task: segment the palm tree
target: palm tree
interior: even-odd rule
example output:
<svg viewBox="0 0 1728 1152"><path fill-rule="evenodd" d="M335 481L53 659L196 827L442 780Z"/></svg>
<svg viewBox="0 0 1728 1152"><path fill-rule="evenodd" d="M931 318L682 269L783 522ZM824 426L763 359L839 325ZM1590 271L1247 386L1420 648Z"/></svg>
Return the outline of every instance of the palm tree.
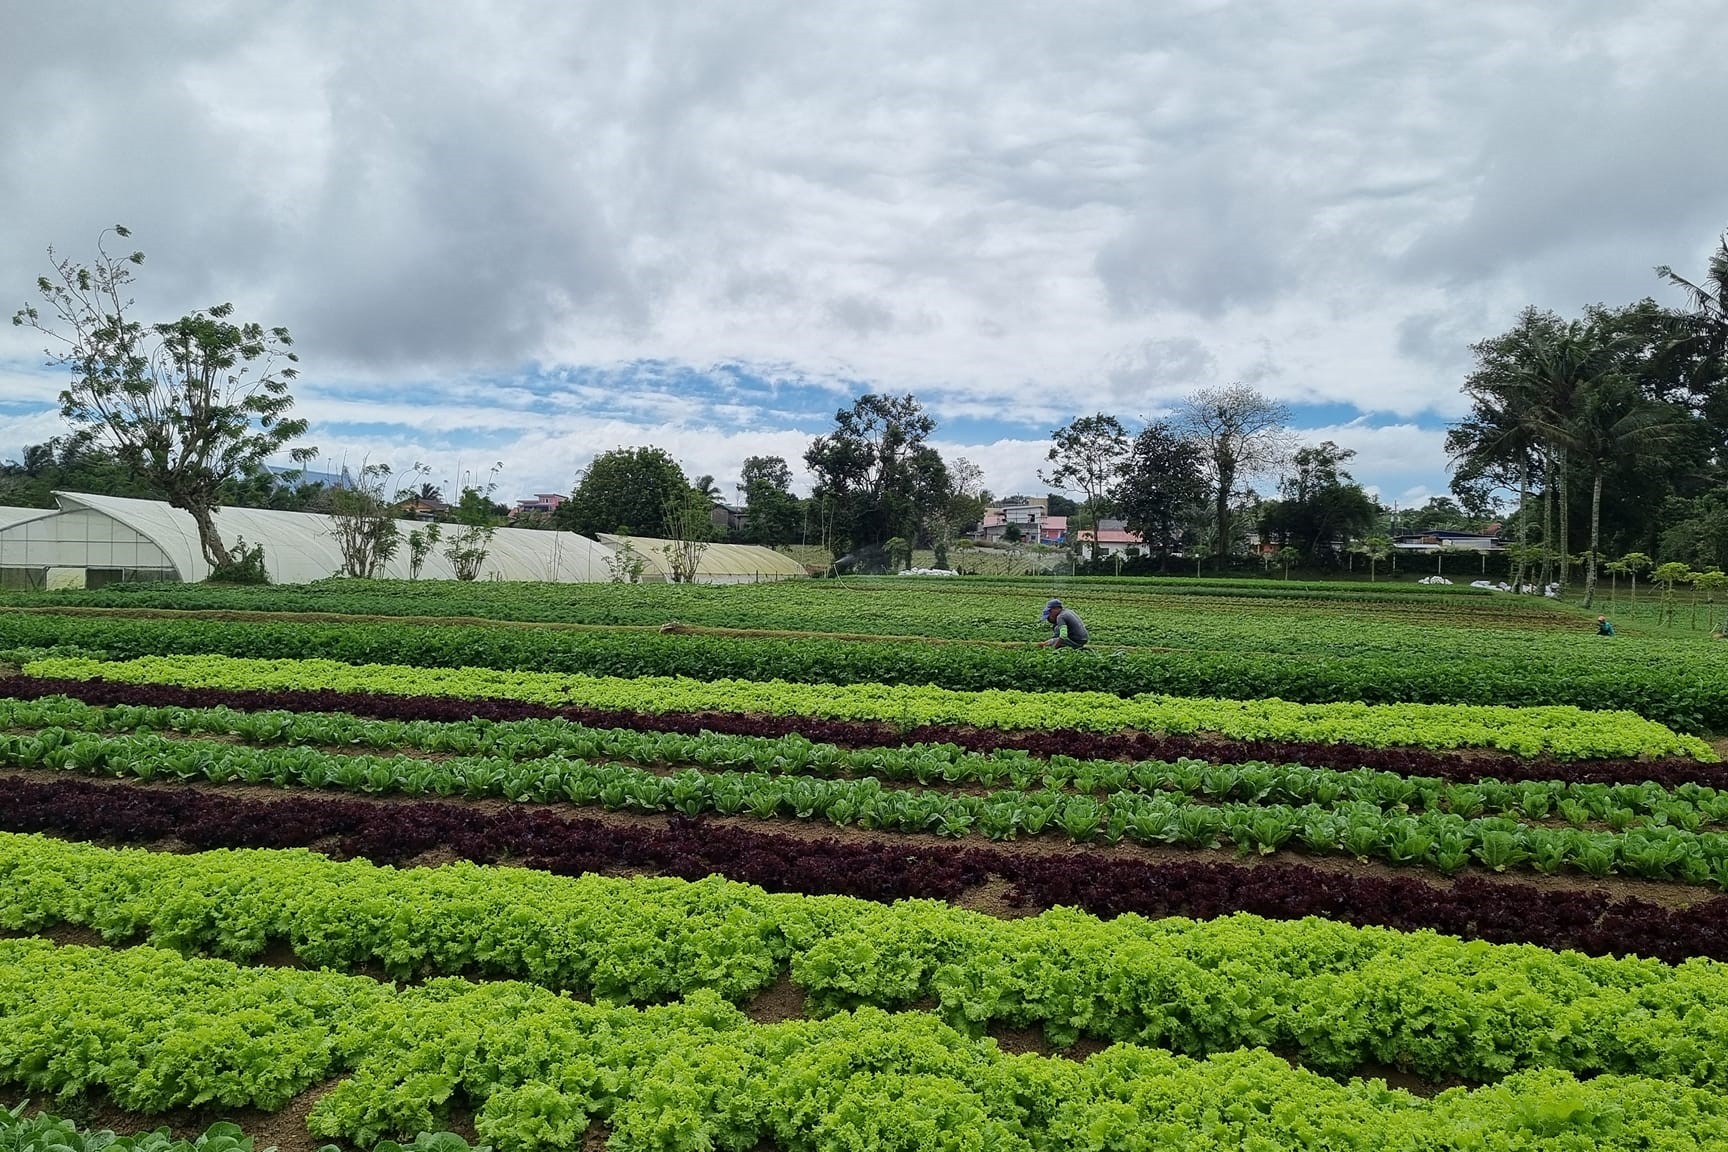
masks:
<svg viewBox="0 0 1728 1152"><path fill-rule="evenodd" d="M1544 351L1566 332L1566 325L1554 314L1527 307L1507 334L1473 345L1476 365L1463 386L1473 402L1471 415L1448 433L1446 448L1456 470L1456 483L1486 480L1498 486L1518 486L1519 496L1516 586L1524 586L1525 569L1535 560L1542 565L1541 583L1546 584L1554 537L1553 520L1556 490L1556 462L1544 438L1539 435L1529 418L1545 390L1534 384ZM1529 545L1531 476L1539 467L1542 476L1543 550Z"/></svg>
<svg viewBox="0 0 1728 1152"><path fill-rule="evenodd" d="M430 482L423 482L415 494L415 499L424 503L434 503L441 502L441 488L437 485Z"/></svg>
<svg viewBox="0 0 1728 1152"><path fill-rule="evenodd" d="M1711 327L1728 332L1728 232L1720 238L1718 250L1710 257L1703 283L1697 284L1677 274L1667 265L1658 266L1655 270L1657 274L1689 294L1695 312Z"/></svg>
<svg viewBox="0 0 1728 1152"><path fill-rule="evenodd" d="M1453 468L1461 477L1486 478L1502 487L1516 475L1518 487L1518 537L1512 585L1521 589L1528 550L1530 478L1534 462L1539 452L1539 442L1518 407L1521 398L1515 390L1477 390L1471 415L1448 431L1446 447Z"/></svg>
<svg viewBox="0 0 1728 1152"><path fill-rule="evenodd" d="M691 487L697 494L710 503L718 502L722 491L712 475L703 474L699 476L692 482Z"/></svg>
<svg viewBox="0 0 1728 1152"><path fill-rule="evenodd" d="M1601 357L1593 353L1569 362L1577 366L1580 385L1571 398L1572 415L1559 421L1551 411L1536 412L1535 425L1562 453L1572 454L1589 465L1592 487L1589 544L1584 607L1592 606L1599 563L1600 506L1605 473L1612 462L1636 456L1667 445L1684 433L1684 418L1673 405L1650 401L1640 395L1634 383L1611 369L1596 369Z"/></svg>
<svg viewBox="0 0 1728 1152"><path fill-rule="evenodd" d="M1551 335L1542 335L1532 342L1530 361L1519 370L1517 387L1520 419L1541 443L1548 490L1558 495L1556 532L1550 537L1559 563L1559 582L1564 588L1570 577L1568 473L1571 453L1580 449L1592 434L1579 435L1585 397L1616 369L1617 346L1589 325L1573 320ZM1594 477L1598 505L1601 479L1599 462ZM1592 553L1594 548L1598 507L1593 509ZM1589 580L1594 581L1594 567L1592 563ZM1637 401L1635 390L1627 394ZM1602 414L1587 419L1600 421Z"/></svg>

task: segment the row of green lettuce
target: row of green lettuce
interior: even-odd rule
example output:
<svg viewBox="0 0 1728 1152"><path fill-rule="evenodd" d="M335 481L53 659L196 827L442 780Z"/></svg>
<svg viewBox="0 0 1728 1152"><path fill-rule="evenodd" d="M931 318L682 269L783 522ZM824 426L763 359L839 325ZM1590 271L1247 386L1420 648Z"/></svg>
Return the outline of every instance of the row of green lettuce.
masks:
<svg viewBox="0 0 1728 1152"><path fill-rule="evenodd" d="M397 977L459 975L516 979L612 1005L664 1003L706 992L740 1004L788 976L814 1016L863 1007L898 1009L924 1004L953 1028L975 1035L994 1025L1038 1028L1059 1046L1087 1037L1201 1055L1252 1046L1278 1049L1333 1073L1374 1062L1436 1078L1490 1080L1521 1070L1549 1067L1581 1074L1634 1072L1701 1086L1728 1087L1728 965L1700 958L1675 965L1639 958L1608 958L1325 921L1271 921L1244 914L1206 921L1126 915L1106 921L1064 908L1021 919L999 919L930 900L880 904L847 897L774 893L721 879L577 877L467 864L405 870L329 860L303 850L226 850L184 855L112 849L7 833L0 836L0 925L15 932L82 924L117 942L147 937L151 945L247 961L281 941L305 964L338 970L377 965Z"/></svg>
<svg viewBox="0 0 1728 1152"><path fill-rule="evenodd" d="M111 1130L83 1128L70 1119L31 1109L28 1100L10 1108L0 1107L0 1150L7 1152L255 1152L255 1140L232 1122L217 1122L190 1139L175 1138L166 1126L133 1134L118 1134ZM424 1132L405 1144L385 1140L375 1145L372 1152L493 1152L486 1146L471 1147L466 1140L452 1132ZM326 1145L319 1152L340 1152L336 1145Z"/></svg>
<svg viewBox="0 0 1728 1152"><path fill-rule="evenodd" d="M1581 1079L1551 1068L1520 1072L1491 1087L1449 1090L1427 1101L1375 1081L1336 1082L1263 1051L1232 1052L1196 1060L1130 1044L1116 1045L1082 1062L1004 1053L992 1040L972 1040L929 1015L864 1009L823 1019L760 1024L709 992L647 1010L587 1004L528 984L441 979L406 989L327 971L249 969L148 948L114 951L0 940L0 1079L58 1095L103 1090L127 1110L150 1112L193 1103L276 1109L313 1085L336 1080L307 1113L311 1133L366 1146L380 1138L447 1127L457 1106L472 1106L475 1131L502 1152L561 1152L582 1145L595 1121L606 1125L612 1152L744 1152L767 1141L786 1151L1102 1152L1106 1149L1325 1149L1522 1152L1558 1148L1678 1152L1728 1143L1728 1099L1719 1092L1638 1072Z"/></svg>
<svg viewBox="0 0 1728 1152"><path fill-rule="evenodd" d="M531 760L553 757L626 762L663 771L692 766L707 770L742 770L833 779L872 776L900 784L1069 789L1095 794L1124 791L1169 792L1200 798L1286 804L1365 802L1393 812L1439 810L1463 816L1504 815L1531 821L1558 819L1580 830L1596 823L1616 832L1649 824L1668 824L1689 831L1728 823L1728 791L1690 781L1669 789L1652 781L1616 784L1549 780L1451 782L1442 778L1369 769L1342 770L1291 763L1081 759L1061 754L1042 759L1017 748L974 753L951 743L915 743L892 747L847 748L794 734L768 737L595 727L553 719L440 721L375 720L343 713L245 712L226 707L198 708L131 705L94 705L60 696L37 700L0 699L0 730L34 732L63 744L71 733L216 736L257 747L300 747ZM475 794L475 776L456 764L449 771L427 775L413 790L444 795ZM8 752L14 763L92 770L89 753ZM210 778L207 770L166 767L159 774Z"/></svg>
<svg viewBox="0 0 1728 1152"><path fill-rule="evenodd" d="M1005 789L984 794L885 787L875 777L825 779L760 772L706 772L689 768L666 774L623 763L552 757L524 760L495 757L428 758L334 753L307 747L252 748L215 741L148 736L113 737L48 728L35 734L0 735L0 766L60 770L144 780L187 780L430 796L501 797L519 803L569 802L620 811L828 821L836 826L952 837L980 834L999 841L1040 834L1091 842L1210 848L1231 844L1240 852L1268 854L1287 848L1457 873L1473 863L1497 872L1523 867L1549 874L1573 872L1599 878L1616 874L1728 888L1728 833L1689 830L1668 822L1678 805L1617 832L1531 825L1506 817L1468 817L1435 809L1409 815L1366 800L1286 805L1264 801L1198 801L1182 795L1123 790L1102 797L1055 788Z"/></svg>
<svg viewBox="0 0 1728 1152"><path fill-rule="evenodd" d="M960 725L1016 730L1077 729L1108 732L1126 729L1250 740L1343 742L1373 747L1484 748L1530 757L1582 758L1686 756L1709 763L1719 759L1708 743L1628 712L1594 712L1568 706L1301 703L1275 699L1190 698L1150 695L1125 698L1100 692L999 690L963 691L927 686L862 683L839 685L785 681L708 680L658 676L622 677L500 670L486 667L353 664L331 659L267 659L198 654L115 660L70 656L28 659L22 670L34 677L80 680L93 679L225 689L360 692L397 695L508 699L538 704L653 713L725 713L794 716L903 725Z"/></svg>
<svg viewBox="0 0 1728 1152"><path fill-rule="evenodd" d="M436 667L463 666L602 675L932 685L956 689L1084 690L1123 695L1148 693L1294 700L1542 705L1565 704L1594 709L1627 709L1685 730L1728 730L1728 664L1667 646L1645 654L1602 643L1591 649L1513 652L1504 638L1486 652L1473 652L1427 637L1372 651L1359 642L1370 633L1361 625L1333 651L1281 653L1258 648L1062 652L1023 646L664 634L634 630L577 631L483 625L418 626L393 623L329 623L92 617L0 612L0 650L70 644L122 657L175 653L331 658L353 663L386 663ZM1270 618L1261 627L1274 630L1284 625Z"/></svg>

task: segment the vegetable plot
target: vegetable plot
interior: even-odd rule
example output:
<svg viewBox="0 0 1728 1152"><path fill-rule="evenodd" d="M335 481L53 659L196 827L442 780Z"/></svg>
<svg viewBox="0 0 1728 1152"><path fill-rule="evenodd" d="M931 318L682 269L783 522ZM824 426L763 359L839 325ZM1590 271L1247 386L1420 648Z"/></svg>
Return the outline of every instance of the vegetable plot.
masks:
<svg viewBox="0 0 1728 1152"><path fill-rule="evenodd" d="M971 1040L928 1015L863 1009L822 1020L759 1025L711 994L645 1010L587 1005L526 984L440 980L402 990L328 972L274 973L144 948L115 952L0 940L0 1074L48 1093L99 1085L144 1108L203 1098L272 1106L323 1077L342 1077L310 1112L312 1131L365 1146L386 1135L446 1127L452 1096L474 1101L479 1135L505 1152L577 1147L591 1119L605 1120L614 1152L750 1147L765 1137L789 1150L946 1148L970 1152L1119 1147L1150 1132L1184 1147L1310 1147L1319 1138L1351 1148L1479 1149L1482 1130L1498 1134L1496 1148L1535 1150L1567 1138L1600 1149L1680 1149L1728 1139L1728 1107L1719 1093L1636 1074L1577 1079L1556 1070L1522 1071L1487 1089L1453 1089L1427 1102L1372 1081L1340 1084L1261 1052L1230 1052L1198 1061L1125 1043L1082 1062L1006 1055L990 1040ZM196 1049L171 1042L176 1035L196 1034ZM279 1007L288 992L298 999L289 1013Z"/></svg>
<svg viewBox="0 0 1728 1152"><path fill-rule="evenodd" d="M1196 856L1155 861L1100 857L1090 851L1022 853L924 842L913 853L889 840L815 839L676 818L661 826L566 817L549 808L490 810L436 801L379 804L306 794L267 800L200 789L120 788L67 778L7 782L8 805L0 809L0 828L144 844L170 837L192 848L320 845L322 852L403 865L431 850L484 864L502 860L567 876L620 867L696 881L717 874L779 892L848 895L882 902L913 897L957 901L994 878L1012 887L1005 900L1032 909L1062 905L1110 918L1127 912L1209 918L1242 910L1282 921L1320 915L1343 923L1438 931L1456 937L1569 949L1593 955L1642 955L1676 963L1699 955L1728 961L1728 897L1703 898L1675 908L1597 888L1540 888L1514 880L1466 874L1444 887L1414 875L1359 875L1293 863L1244 864Z"/></svg>
<svg viewBox="0 0 1728 1152"><path fill-rule="evenodd" d="M1708 744L1632 714L1591 712L1569 707L1516 708L1503 706L1323 704L1145 696L1127 698L1092 692L956 691L931 687L872 684L830 685L656 677L629 678L394 665L353 665L327 660L268 660L210 656L172 656L113 661L66 657L30 660L23 670L31 676L246 689L284 688L517 700L645 712L728 712L919 724L965 724L1006 729L1073 728L1106 732L1122 730L1210 734L1239 739L1344 741L1372 747L1406 745L1438 749L1476 747L1565 758L1686 755L1707 763L1718 759Z"/></svg>
<svg viewBox="0 0 1728 1152"><path fill-rule="evenodd" d="M1015 645L794 637L682 635L635 630L558 631L518 625L301 622L285 620L142 619L0 612L0 650L67 644L117 657L195 653L241 657L293 657L434 667L468 666L605 676L672 676L698 679L793 680L812 683L933 685L958 690L1094 691L1126 696L1150 693L1292 700L1547 705L1569 705L1602 710L1624 709L1687 730L1728 729L1728 670L1702 640L1643 646L1629 636L1623 646L1606 649L1588 636L1466 638L1443 642L1418 630L1378 647L1365 647L1374 626L1346 618L1336 643L1316 651L1268 652L1262 638L1289 625L1277 617L1247 622L1263 642L1217 645L1165 635L1175 650L1109 649L1106 633L1094 630L1094 650L1068 654ZM1035 619L1035 606L1006 607L1016 621ZM1018 637L1035 640L1037 628L1015 623Z"/></svg>
<svg viewBox="0 0 1728 1152"><path fill-rule="evenodd" d="M1628 788L1656 811L1645 817L1628 807L1610 806L1621 830L1608 832L1535 826L1505 817L1469 817L1442 811L1404 812L1418 789L1391 775L1356 781L1373 799L1349 799L1337 778L1317 781L1332 800L1295 806L1262 800L1201 802L1137 787L1177 781L1223 784L1231 777L1206 765L1142 766L1139 780L1102 798L1058 789L1004 790L978 795L948 791L886 788L874 777L834 780L756 772L675 771L668 775L630 765L555 757L517 761L498 756L434 760L406 756L340 755L304 747L258 749L145 736L111 738L52 729L30 736L0 736L0 765L133 777L318 787L373 793L500 796L516 802L568 801L618 810L826 820L837 826L958 837L976 833L998 841L1037 833L1068 837L1076 843L1126 841L1205 849L1230 843L1240 851L1267 854L1289 847L1456 873L1473 862L1497 872L1524 865L1549 874L1569 869L1598 877L1616 873L1728 888L1728 835L1695 830L1728 806L1712 792L1701 804ZM1488 784L1447 789L1447 800L1479 810L1489 795L1549 814L1553 786ZM1130 765L1110 764L1081 769L1092 792L1129 779ZM1250 767L1233 773L1235 783L1274 779ZM1587 805L1570 799L1562 804L1587 820ZM1597 800L1611 806L1612 795L1603 787Z"/></svg>
<svg viewBox="0 0 1728 1152"><path fill-rule="evenodd" d="M788 973L819 1013L860 1007L903 1008L927 999L950 1026L975 1033L991 1022L1040 1028L1059 1045L1087 1036L1203 1054L1250 1046L1296 1051L1315 1067L1344 1072L1370 1060L1432 1076L1484 1080L1539 1066L1582 1072L1638 1072L1701 1085L1728 1085L1728 967L1700 959L1673 967L1649 960L1593 958L1319 921L1277 922L1239 915L1206 922L1126 916L1107 922L1063 909L1007 922L928 901L883 905L843 898L773 894L732 882L553 877L528 871L459 865L401 872L294 852L219 852L190 857L80 846L0 834L0 926L33 930L54 922L84 923L117 940L148 933L151 943L248 959L283 939L309 964L340 969L376 963L397 976L468 972L518 978L614 1004L651 1004L707 990L740 1002ZM286 975L265 994L300 1002L284 1018L298 1026L315 998ZM274 1080L234 1089L266 1102L287 1089ZM136 1023L143 1044L159 1024Z"/></svg>
<svg viewBox="0 0 1728 1152"><path fill-rule="evenodd" d="M1124 790L1282 804L1366 802L1390 811L1446 810L1463 816L1504 815L1535 820L1557 817L1578 828L1600 822L1617 831L1655 821L1691 831L1728 822L1728 791L1692 782L1669 789L1654 782L1612 784L1541 780L1500 781L1483 771L1454 784L1449 778L1366 769L1346 771L1293 763L1081 759L1060 754L1041 759L1017 748L974 754L954 744L913 744L896 747L846 748L796 735L768 738L715 733L653 732L543 720L488 722L378 721L342 714L248 713L229 708L96 707L65 698L31 701L0 698L0 729L48 729L4 748L13 763L89 769L156 750L171 762L190 755L184 741L150 744L104 742L91 751L73 733L164 733L232 737L252 746L415 752L468 757L625 761L661 771L688 766L834 778L869 775L892 782L1071 789L1094 794ZM449 795L474 789L464 761L447 761L415 790ZM81 748L53 756L40 742ZM197 775L169 762L165 775Z"/></svg>

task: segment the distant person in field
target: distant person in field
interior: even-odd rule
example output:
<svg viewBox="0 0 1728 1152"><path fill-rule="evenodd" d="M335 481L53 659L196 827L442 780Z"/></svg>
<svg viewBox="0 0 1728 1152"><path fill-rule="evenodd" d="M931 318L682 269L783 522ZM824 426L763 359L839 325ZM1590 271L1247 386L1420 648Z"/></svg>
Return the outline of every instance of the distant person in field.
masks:
<svg viewBox="0 0 1728 1152"><path fill-rule="evenodd" d="M1088 636L1087 628L1072 609L1065 608L1059 600L1051 599L1046 605L1042 619L1052 626L1053 632L1051 639L1042 643L1042 647L1057 648L1085 648Z"/></svg>
<svg viewBox="0 0 1728 1152"><path fill-rule="evenodd" d="M1614 636L1615 632L1612 624L1607 617L1605 615L1597 617L1597 630L1596 634L1600 636Z"/></svg>

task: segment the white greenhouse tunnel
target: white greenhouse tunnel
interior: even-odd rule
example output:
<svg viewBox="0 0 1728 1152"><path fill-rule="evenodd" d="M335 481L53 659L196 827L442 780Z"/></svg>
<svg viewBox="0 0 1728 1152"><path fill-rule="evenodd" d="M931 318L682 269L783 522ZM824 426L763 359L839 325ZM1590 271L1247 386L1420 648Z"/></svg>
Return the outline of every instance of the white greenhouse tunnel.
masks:
<svg viewBox="0 0 1728 1152"><path fill-rule="evenodd" d="M12 589L82 588L122 582L155 581L197 582L209 576L192 515L165 502L56 491L58 509L0 508L0 587ZM214 514L219 532L231 548L239 541L263 545L265 566L273 584L303 584L340 574L342 561L331 516L229 506ZM500 528L495 531L478 578L491 581L603 582L613 578L613 546L569 532ZM698 583L754 582L804 576L804 569L788 557L763 547L713 544L697 570ZM445 540L426 555L418 578L430 580L455 579L454 569L442 552L452 528L443 525ZM406 544L384 567L383 578L408 579L410 569ZM658 558L665 541L635 539L636 552ZM650 560L641 577L644 582L663 582L666 569ZM403 522L404 534L422 525Z"/></svg>

